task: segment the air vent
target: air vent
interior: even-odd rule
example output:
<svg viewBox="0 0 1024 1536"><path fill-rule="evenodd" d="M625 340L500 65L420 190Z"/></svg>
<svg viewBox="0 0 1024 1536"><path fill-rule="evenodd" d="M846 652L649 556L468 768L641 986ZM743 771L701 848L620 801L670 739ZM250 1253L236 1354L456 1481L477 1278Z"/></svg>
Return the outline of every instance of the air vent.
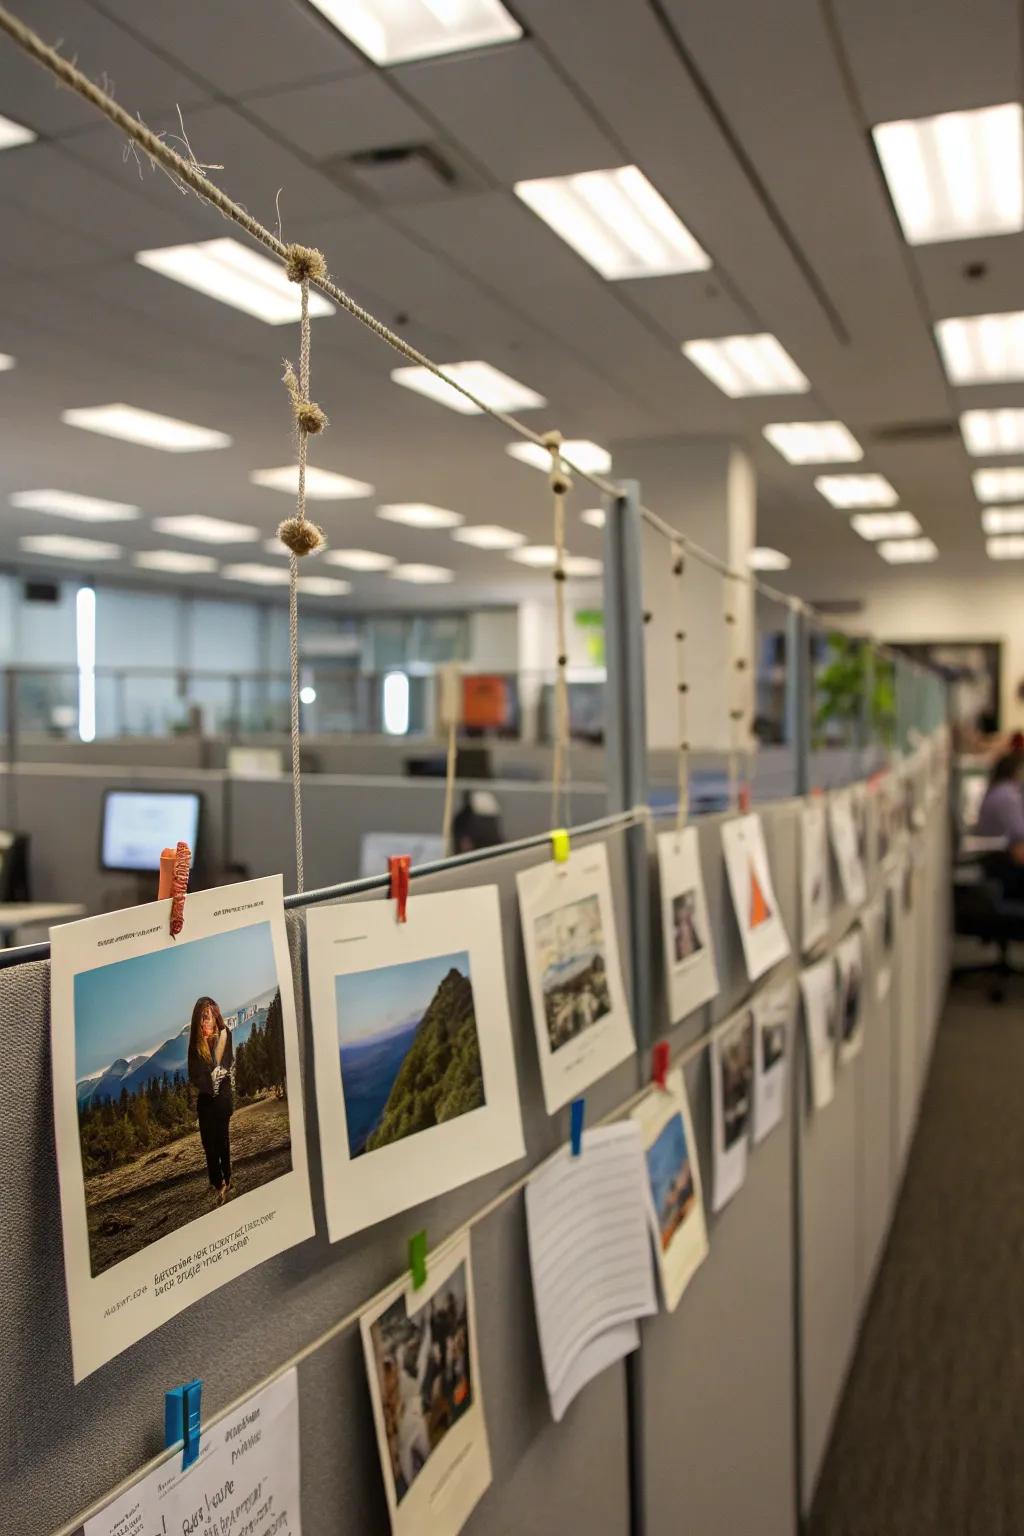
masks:
<svg viewBox="0 0 1024 1536"><path fill-rule="evenodd" d="M412 144L386 147L331 158L321 163L321 170L335 181L354 188L384 205L428 200L473 188L477 181L452 151L429 144Z"/></svg>
<svg viewBox="0 0 1024 1536"><path fill-rule="evenodd" d="M54 604L60 602L60 588L56 583L38 580L26 580L23 585L23 592L24 600L29 603L43 603Z"/></svg>
<svg viewBox="0 0 1024 1536"><path fill-rule="evenodd" d="M901 423L872 430L870 437L876 442L889 445L904 443L915 444L944 441L959 436L958 424L949 420L935 421Z"/></svg>
<svg viewBox="0 0 1024 1536"><path fill-rule="evenodd" d="M864 599L835 599L814 599L811 603L811 608L823 614L851 616L862 613L865 607Z"/></svg>

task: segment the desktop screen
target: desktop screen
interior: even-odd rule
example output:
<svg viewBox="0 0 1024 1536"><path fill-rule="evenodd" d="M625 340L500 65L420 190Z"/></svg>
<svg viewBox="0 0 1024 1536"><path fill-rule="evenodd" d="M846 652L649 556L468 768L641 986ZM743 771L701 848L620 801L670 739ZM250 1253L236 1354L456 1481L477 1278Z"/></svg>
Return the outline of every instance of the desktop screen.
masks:
<svg viewBox="0 0 1024 1536"><path fill-rule="evenodd" d="M200 813L200 796L194 792L111 790L105 796L101 842L101 865L104 870L121 871L158 872L161 850L184 840L195 855Z"/></svg>

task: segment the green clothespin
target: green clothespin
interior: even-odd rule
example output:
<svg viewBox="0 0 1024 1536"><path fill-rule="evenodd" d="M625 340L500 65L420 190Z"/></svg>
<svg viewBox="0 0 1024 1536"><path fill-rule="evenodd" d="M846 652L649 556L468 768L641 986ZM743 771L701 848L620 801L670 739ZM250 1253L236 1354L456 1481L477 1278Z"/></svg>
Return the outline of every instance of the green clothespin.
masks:
<svg viewBox="0 0 1024 1536"><path fill-rule="evenodd" d="M427 1279L426 1254L427 1250L426 1231L422 1230L410 1237L408 1246L409 1264L413 1289L418 1290L424 1285Z"/></svg>

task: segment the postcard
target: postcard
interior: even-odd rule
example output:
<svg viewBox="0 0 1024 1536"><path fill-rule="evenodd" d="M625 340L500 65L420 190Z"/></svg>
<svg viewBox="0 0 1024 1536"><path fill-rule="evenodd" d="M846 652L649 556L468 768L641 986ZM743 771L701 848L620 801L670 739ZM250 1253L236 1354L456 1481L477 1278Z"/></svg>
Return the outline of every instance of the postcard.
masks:
<svg viewBox="0 0 1024 1536"><path fill-rule="evenodd" d="M679 1067L667 1073L664 1088L654 1087L630 1113L641 1127L647 1168L651 1232L667 1311L674 1311L697 1269L707 1256L708 1245L699 1162L683 1072Z"/></svg>
<svg viewBox="0 0 1024 1536"><path fill-rule="evenodd" d="M811 1100L817 1111L833 1101L835 1089L835 1058L839 1024L839 1000L835 960L831 955L808 967L801 973L800 980L807 1045Z"/></svg>
<svg viewBox="0 0 1024 1536"><path fill-rule="evenodd" d="M718 1212L738 1192L745 1180L751 1115L754 1066L754 1010L748 1003L712 1039L710 1051L712 1094L713 1154L713 1211Z"/></svg>
<svg viewBox="0 0 1024 1536"><path fill-rule="evenodd" d="M332 1242L522 1157L524 1148L506 983L497 886L490 885L408 898L406 923L397 923L394 902L377 900L315 906L307 914L309 976L319 1128L329 1234Z"/></svg>
<svg viewBox="0 0 1024 1536"><path fill-rule="evenodd" d="M759 1143L781 1122L784 1112L790 1033L795 1001L795 988L791 981L765 989L754 998L753 1005L755 1028L755 1060L752 1133L754 1144Z"/></svg>
<svg viewBox="0 0 1024 1536"><path fill-rule="evenodd" d="M853 797L850 789L834 790L828 797L828 817L832 844L844 899L851 905L857 907L863 905L867 895L866 881L854 811Z"/></svg>
<svg viewBox="0 0 1024 1536"><path fill-rule="evenodd" d="M56 928L52 932L51 1020L54 1108L74 1374L76 1381L226 1282L313 1234L293 993L280 875L188 895L183 933L174 941L169 932L170 901L126 909Z"/></svg>
<svg viewBox="0 0 1024 1536"><path fill-rule="evenodd" d="M695 826L659 833L657 843L669 1022L677 1023L718 994L719 986L699 852L698 832Z"/></svg>
<svg viewBox="0 0 1024 1536"><path fill-rule="evenodd" d="M831 905L825 798L818 794L805 801L801 809L801 949L806 954L828 934Z"/></svg>
<svg viewBox="0 0 1024 1536"><path fill-rule="evenodd" d="M857 926L852 929L837 946L835 952L839 989L839 1011L838 1061L840 1065L846 1065L861 1053L863 1045L863 998L864 960L861 928Z"/></svg>
<svg viewBox="0 0 1024 1536"><path fill-rule="evenodd" d="M725 821L720 828L729 884L749 978L752 982L790 954L789 940L781 918L771 876L760 816L755 813Z"/></svg>

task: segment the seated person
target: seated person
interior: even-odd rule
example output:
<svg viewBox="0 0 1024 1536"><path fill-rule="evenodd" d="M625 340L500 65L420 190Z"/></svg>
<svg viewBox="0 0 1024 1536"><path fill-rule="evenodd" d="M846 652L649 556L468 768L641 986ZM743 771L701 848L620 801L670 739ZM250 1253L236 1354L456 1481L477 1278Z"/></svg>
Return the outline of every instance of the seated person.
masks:
<svg viewBox="0 0 1024 1536"><path fill-rule="evenodd" d="M1024 754L1008 753L999 759L992 771L988 788L982 801L975 830L978 837L1006 839L1005 851L992 855L986 862L995 877L999 879L1007 897L1016 900L1024 899Z"/></svg>

